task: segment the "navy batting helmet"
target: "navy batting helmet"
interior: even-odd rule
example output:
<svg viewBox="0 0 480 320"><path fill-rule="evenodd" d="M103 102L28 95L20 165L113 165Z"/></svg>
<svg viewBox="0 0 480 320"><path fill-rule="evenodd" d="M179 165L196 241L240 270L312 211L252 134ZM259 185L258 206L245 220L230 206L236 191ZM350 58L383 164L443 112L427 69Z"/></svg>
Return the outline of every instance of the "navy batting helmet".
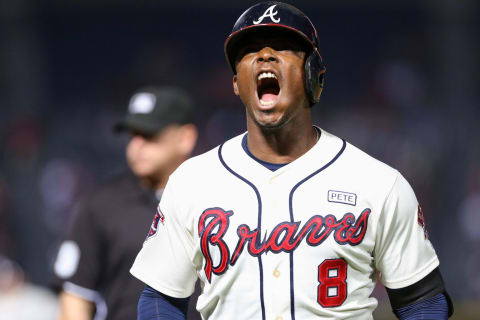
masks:
<svg viewBox="0 0 480 320"><path fill-rule="evenodd" d="M254 32L260 28L278 28L284 30L289 30L294 34L307 43L312 50L309 52L305 62L305 82L306 90L311 106L319 101L321 90L323 88L325 68L319 50L319 43L317 31L314 26L306 15L294 6L285 3L273 1L266 1L255 5L249 8L239 17L234 26L231 33L227 38L224 45L224 50L226 59L235 75L236 73L235 62L236 54L240 48L237 45L239 41L252 32Z"/></svg>

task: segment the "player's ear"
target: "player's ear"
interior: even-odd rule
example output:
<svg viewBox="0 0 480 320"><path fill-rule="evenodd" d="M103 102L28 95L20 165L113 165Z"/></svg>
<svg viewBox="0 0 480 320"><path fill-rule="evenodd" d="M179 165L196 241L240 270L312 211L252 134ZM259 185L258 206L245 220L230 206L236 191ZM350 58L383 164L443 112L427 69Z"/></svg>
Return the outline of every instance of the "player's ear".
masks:
<svg viewBox="0 0 480 320"><path fill-rule="evenodd" d="M239 93L237 78L237 75L234 75L233 78L233 87L235 95L237 95L238 97Z"/></svg>

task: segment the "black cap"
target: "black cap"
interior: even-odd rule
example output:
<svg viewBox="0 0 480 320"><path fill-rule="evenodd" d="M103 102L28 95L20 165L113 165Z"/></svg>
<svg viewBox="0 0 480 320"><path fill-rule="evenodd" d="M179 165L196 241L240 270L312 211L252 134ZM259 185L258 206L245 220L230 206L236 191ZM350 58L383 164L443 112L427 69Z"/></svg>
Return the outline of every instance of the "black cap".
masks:
<svg viewBox="0 0 480 320"><path fill-rule="evenodd" d="M175 87L165 86L167 87L147 87L136 92L131 98L128 107L127 113L124 119L118 123L114 125L114 131L118 132L127 130L150 134L154 134L170 124L185 124L193 122L193 102L189 94L182 89Z"/></svg>

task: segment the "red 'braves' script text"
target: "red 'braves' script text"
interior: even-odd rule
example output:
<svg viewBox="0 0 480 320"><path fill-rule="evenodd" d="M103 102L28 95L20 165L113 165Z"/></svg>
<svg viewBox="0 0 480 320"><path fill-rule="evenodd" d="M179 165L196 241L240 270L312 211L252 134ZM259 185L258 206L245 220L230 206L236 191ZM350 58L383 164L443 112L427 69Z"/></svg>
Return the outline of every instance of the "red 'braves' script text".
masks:
<svg viewBox="0 0 480 320"><path fill-rule="evenodd" d="M204 270L209 283L213 272L218 275L223 273L227 270L229 265L234 265L246 247L250 255L257 256L269 252L293 252L304 239L309 246L317 246L323 243L333 232L333 238L339 245L357 245L361 243L366 233L368 220L371 210L367 208L363 210L358 219L351 213L347 213L339 220L333 215L322 216L318 215L312 216L302 227L300 222L281 222L262 241L260 228L252 229L244 223L237 228L238 241L231 255L230 250L223 238L228 229L230 216L233 215L233 211L226 211L221 208L210 208L203 212L199 220L198 230L201 243L201 249L206 261ZM220 252L220 258L216 266L214 266L210 249L214 245Z"/></svg>

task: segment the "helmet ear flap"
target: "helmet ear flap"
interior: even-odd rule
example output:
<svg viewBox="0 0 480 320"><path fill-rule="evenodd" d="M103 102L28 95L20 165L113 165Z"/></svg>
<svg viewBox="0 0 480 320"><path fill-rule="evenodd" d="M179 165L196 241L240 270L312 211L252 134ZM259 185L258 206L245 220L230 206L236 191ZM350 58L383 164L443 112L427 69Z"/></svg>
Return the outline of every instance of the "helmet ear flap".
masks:
<svg viewBox="0 0 480 320"><path fill-rule="evenodd" d="M311 106L319 102L324 83L324 76L326 69L323 64L322 59L318 51L314 47L314 49L311 53L307 58L305 64L305 82L307 95L309 99Z"/></svg>

